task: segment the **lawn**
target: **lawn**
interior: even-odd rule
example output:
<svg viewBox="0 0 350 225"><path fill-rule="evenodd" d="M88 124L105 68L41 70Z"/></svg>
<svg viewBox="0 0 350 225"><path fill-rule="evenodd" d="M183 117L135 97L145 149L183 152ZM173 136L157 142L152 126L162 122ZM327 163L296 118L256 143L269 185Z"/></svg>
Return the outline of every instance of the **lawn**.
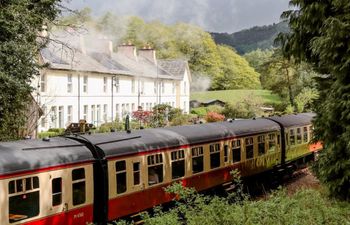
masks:
<svg viewBox="0 0 350 225"><path fill-rule="evenodd" d="M239 102L247 98L261 98L262 100L265 104L272 103L280 103L281 101L278 95L270 93L272 92L268 90L223 90L221 91L216 91L196 92L192 92L190 98L192 100L197 100L203 102L210 100L217 99L218 99L225 102L234 103Z"/></svg>

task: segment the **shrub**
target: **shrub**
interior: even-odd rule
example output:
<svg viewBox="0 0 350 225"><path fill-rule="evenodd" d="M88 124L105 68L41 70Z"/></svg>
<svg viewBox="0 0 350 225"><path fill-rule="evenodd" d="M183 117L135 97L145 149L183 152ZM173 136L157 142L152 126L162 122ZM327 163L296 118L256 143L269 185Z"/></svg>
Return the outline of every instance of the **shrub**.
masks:
<svg viewBox="0 0 350 225"><path fill-rule="evenodd" d="M221 114L224 108L220 106L216 105L211 105L207 107L207 111L209 112L213 112L220 113Z"/></svg>
<svg viewBox="0 0 350 225"><path fill-rule="evenodd" d="M47 131L50 132L51 132L63 134L65 130L64 128L51 128Z"/></svg>
<svg viewBox="0 0 350 225"><path fill-rule="evenodd" d="M38 138L41 139L47 137L53 137L61 135L61 133L56 132L52 132L48 131L46 132L41 132L38 134Z"/></svg>
<svg viewBox="0 0 350 225"><path fill-rule="evenodd" d="M207 122L216 122L223 121L225 118L225 116L221 114L214 112L208 112L205 118Z"/></svg>
<svg viewBox="0 0 350 225"><path fill-rule="evenodd" d="M191 121L192 116L190 115L180 114L182 115L178 115L178 116L173 118L171 121L171 125L173 126L177 126L189 124L190 119Z"/></svg>
<svg viewBox="0 0 350 225"><path fill-rule="evenodd" d="M197 107L199 108L195 108L191 109L191 113L194 114L198 115L200 117L205 117L208 111L206 107Z"/></svg>

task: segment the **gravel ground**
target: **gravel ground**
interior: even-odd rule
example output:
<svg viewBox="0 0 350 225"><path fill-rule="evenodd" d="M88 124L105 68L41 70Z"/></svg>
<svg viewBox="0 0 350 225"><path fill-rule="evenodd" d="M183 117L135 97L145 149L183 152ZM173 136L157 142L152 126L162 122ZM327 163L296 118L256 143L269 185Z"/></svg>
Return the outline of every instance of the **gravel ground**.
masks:
<svg viewBox="0 0 350 225"><path fill-rule="evenodd" d="M309 168L305 168L294 173L291 179L290 177L283 185L288 191L289 194L292 194L296 192L297 190L305 188L319 189L320 188L320 184L317 178L314 176Z"/></svg>

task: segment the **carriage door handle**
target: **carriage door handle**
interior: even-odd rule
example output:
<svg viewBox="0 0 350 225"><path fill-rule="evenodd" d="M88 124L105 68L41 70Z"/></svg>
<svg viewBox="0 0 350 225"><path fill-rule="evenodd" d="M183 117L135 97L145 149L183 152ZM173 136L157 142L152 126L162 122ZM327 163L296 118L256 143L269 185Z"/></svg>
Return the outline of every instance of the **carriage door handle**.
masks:
<svg viewBox="0 0 350 225"><path fill-rule="evenodd" d="M61 211L66 212L68 211L68 203L65 203L63 207L63 210Z"/></svg>

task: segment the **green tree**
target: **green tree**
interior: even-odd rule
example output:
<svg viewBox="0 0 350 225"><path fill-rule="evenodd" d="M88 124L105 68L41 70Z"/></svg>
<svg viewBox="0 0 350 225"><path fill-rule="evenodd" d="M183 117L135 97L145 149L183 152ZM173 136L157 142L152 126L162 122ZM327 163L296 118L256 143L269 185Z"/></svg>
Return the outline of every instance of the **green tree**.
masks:
<svg viewBox="0 0 350 225"><path fill-rule="evenodd" d="M29 0L14 0L12 1L1 1L0 14L0 88L0 140L5 140L17 138L18 130L24 125L25 117L25 110L30 98L30 94L32 90L30 86L30 82L33 77L37 75L40 67L37 62L38 51L46 42L42 39L38 41L38 33L41 29L43 25L48 23L54 20L60 11L57 5L60 0L43 0L39 1Z"/></svg>
<svg viewBox="0 0 350 225"><path fill-rule="evenodd" d="M265 68L267 63L271 61L274 50L270 49L266 50L257 49L257 50L247 53L243 56L249 63L249 65L255 69L255 71L259 73L260 75L260 80L262 88L266 88L266 83L265 85L266 78L269 75Z"/></svg>
<svg viewBox="0 0 350 225"><path fill-rule="evenodd" d="M82 9L74 13L73 13L61 18L59 22L60 25L67 26L75 26L90 25L94 22L91 15L92 10L88 7L86 7Z"/></svg>
<svg viewBox="0 0 350 225"><path fill-rule="evenodd" d="M229 90L230 89L256 89L260 88L259 73L255 72L253 68L249 66L248 62L241 56L236 53L231 47L227 46L218 46L218 51L222 60L221 69L223 72L222 76L215 78L214 82L219 89Z"/></svg>
<svg viewBox="0 0 350 225"><path fill-rule="evenodd" d="M349 143L350 137L350 99L349 95L350 91L350 44L349 40L350 26L350 2L341 0L328 1L326 0L315 1L297 0L293 0L289 3L295 7L295 9L283 13L283 17L288 20L292 32L289 34L280 34L279 39L283 45L284 54L288 57L293 57L298 60L303 60L312 64L315 69L322 74L328 74L318 79L318 87L320 94L315 109L317 115L314 123L316 139L321 140L324 145L324 149L315 167L320 180L328 186L331 193L335 196L350 200L350 147Z"/></svg>

